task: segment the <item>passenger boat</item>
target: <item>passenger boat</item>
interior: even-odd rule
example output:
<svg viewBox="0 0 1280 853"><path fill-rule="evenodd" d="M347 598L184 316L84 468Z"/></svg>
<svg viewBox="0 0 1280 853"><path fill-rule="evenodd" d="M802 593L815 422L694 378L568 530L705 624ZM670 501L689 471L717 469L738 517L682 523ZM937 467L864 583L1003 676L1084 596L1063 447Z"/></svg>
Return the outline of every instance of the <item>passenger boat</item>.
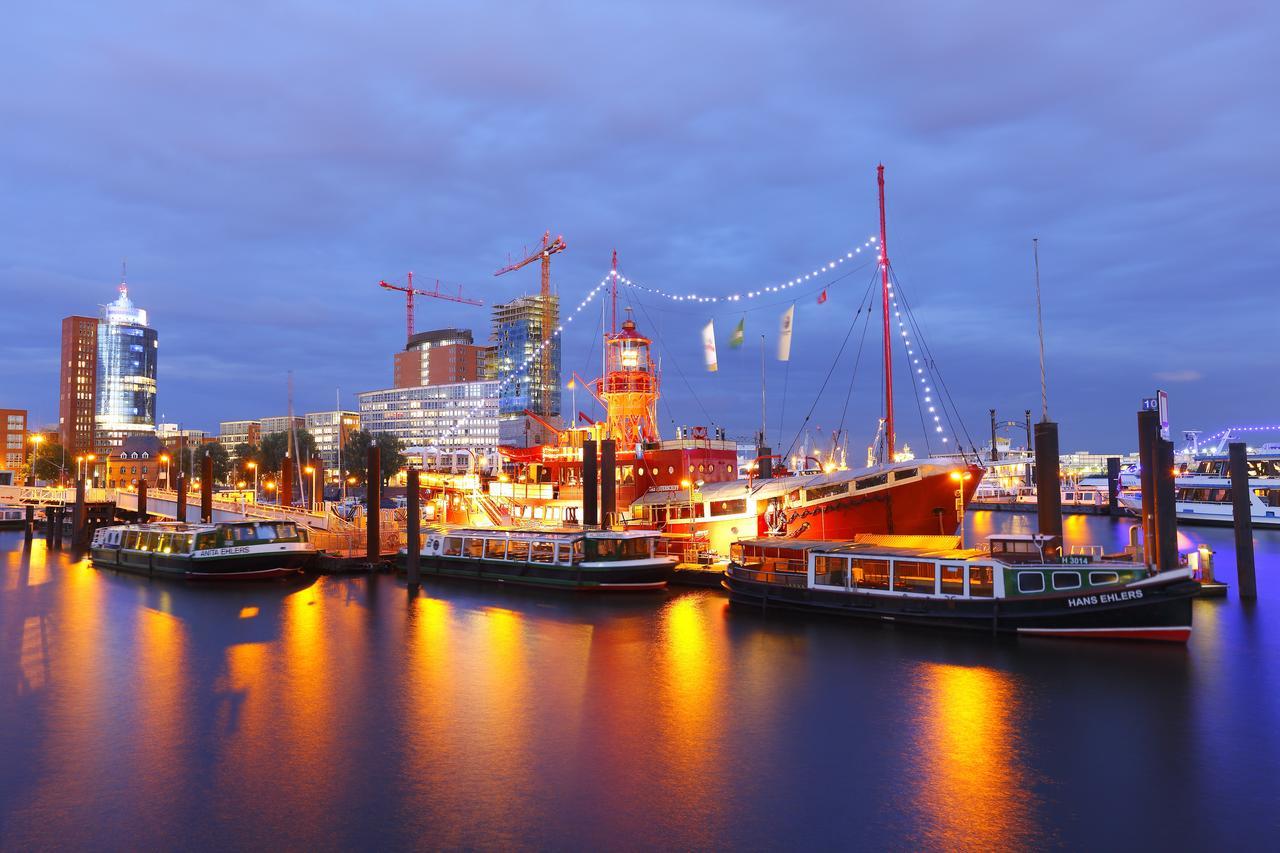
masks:
<svg viewBox="0 0 1280 853"><path fill-rule="evenodd" d="M734 545L723 583L734 602L831 613L868 619L1007 634L1104 639L1127 639L1187 642L1192 628L1191 600L1200 589L1187 568L1155 574L1146 566L1093 553L1069 555L1056 562L1044 558L1044 546L1049 537L1039 534L990 536L987 549L964 549L955 537L862 535L845 542L794 541L771 538L746 540Z"/></svg>
<svg viewBox="0 0 1280 853"><path fill-rule="evenodd" d="M577 590L614 591L654 590L666 587L675 558L654 555L658 535L652 531L619 531L564 528L517 529L509 528L459 528L430 532L424 536L420 562L421 572L427 574ZM407 549L400 549L399 566L405 567Z"/></svg>
<svg viewBox="0 0 1280 853"><path fill-rule="evenodd" d="M0 506L0 529L13 528L19 528L25 526L26 511L26 507L4 506Z"/></svg>
<svg viewBox="0 0 1280 853"><path fill-rule="evenodd" d="M306 531L291 522L248 521L228 523L190 524L179 522L160 522L114 526L96 530L91 545L91 556L95 567L121 570L153 576L180 577L195 580L241 580L266 579L299 573L318 553L309 542Z"/></svg>
<svg viewBox="0 0 1280 853"><path fill-rule="evenodd" d="M1234 525L1234 517L1230 477L1225 449L1197 455L1188 466L1185 473L1175 478L1176 514L1179 524ZM1251 452L1248 457L1250 513L1253 527L1280 529L1280 444L1266 444L1259 451ZM1122 496L1122 505L1138 514L1141 510L1141 491Z"/></svg>

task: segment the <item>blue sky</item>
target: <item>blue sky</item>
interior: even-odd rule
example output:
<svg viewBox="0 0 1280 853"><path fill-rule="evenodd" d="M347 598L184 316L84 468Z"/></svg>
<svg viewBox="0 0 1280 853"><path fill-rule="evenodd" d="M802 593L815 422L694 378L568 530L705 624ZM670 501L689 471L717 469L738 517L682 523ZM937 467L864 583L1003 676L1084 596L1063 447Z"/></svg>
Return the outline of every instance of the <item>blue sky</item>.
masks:
<svg viewBox="0 0 1280 853"><path fill-rule="evenodd" d="M0 189L1 405L29 408L38 422L56 421L58 321L111 299L126 257L132 294L160 331L160 409L167 419L214 429L218 420L282 413L291 368L300 412L391 383L391 354L403 341L403 302L375 285L412 269L424 282L439 277L492 304L537 287L536 271L492 277L508 255L550 228L570 245L553 263L553 281L571 305L600 280L615 246L629 278L667 291L724 294L782 282L860 244L876 230L875 163L888 166L890 258L971 435L981 443L990 406L1013 418L1040 403L1030 239L1040 237L1051 407L1066 448L1129 449L1139 400L1161 386L1170 392L1174 429L1280 421L1274 380L1280 120L1275 104L1277 14L1265 4L1225 3L1194 9L1157 4L895 3L545 3L532 6L286 2L263 8L238 4L40 3L8 11L0 42ZM713 418L744 437L759 424L757 334L775 335L781 304L747 313L748 349L729 351L726 336L743 313L736 307L677 304L636 295L640 323L659 336L665 377L662 428ZM792 363L768 362L769 430L775 432L786 387L785 444L812 405L814 429L841 421L857 332L822 399L814 400L869 278L866 269L839 281L820 307L810 286L799 289ZM880 407L875 337L868 338L844 419L855 448L870 439ZM487 336L488 310L440 302L420 305L418 328L456 323ZM591 376L597 315L590 310L568 329L564 364ZM698 328L714 316L721 337L719 373L701 370ZM903 387L898 404L907 442L920 435L914 397Z"/></svg>

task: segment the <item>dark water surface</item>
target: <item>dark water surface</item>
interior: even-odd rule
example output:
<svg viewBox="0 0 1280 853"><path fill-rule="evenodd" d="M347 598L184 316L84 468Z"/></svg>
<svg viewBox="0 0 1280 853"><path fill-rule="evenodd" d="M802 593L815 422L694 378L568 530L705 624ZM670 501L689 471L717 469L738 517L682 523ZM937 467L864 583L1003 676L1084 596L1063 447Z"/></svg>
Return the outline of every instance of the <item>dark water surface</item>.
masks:
<svg viewBox="0 0 1280 853"><path fill-rule="evenodd" d="M987 638L732 609L718 591L686 591L612 598L518 591L460 582L430 582L416 600L392 577L308 580L288 585L213 588L106 573L0 533L0 847L299 849L502 846L563 849L733 847L778 849L1007 847L1276 849L1280 800L1280 535L1258 533L1260 601L1198 601L1189 647ZM1220 578L1235 582L1230 529L1189 528L1181 533L1184 547L1206 540L1218 551ZM1067 520L1068 540L1123 542L1127 525L1078 516ZM1026 526L1027 516L974 512L971 533Z"/></svg>

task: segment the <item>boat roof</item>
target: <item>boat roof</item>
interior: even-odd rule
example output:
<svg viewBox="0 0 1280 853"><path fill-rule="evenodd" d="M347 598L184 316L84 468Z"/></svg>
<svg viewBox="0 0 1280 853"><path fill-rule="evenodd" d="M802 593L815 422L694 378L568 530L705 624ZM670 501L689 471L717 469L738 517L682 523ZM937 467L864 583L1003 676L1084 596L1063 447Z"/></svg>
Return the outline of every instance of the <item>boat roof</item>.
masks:
<svg viewBox="0 0 1280 853"><path fill-rule="evenodd" d="M113 529L176 533L204 532L231 527L238 527L263 524L296 523L288 520L257 519L229 522L188 522L168 521L142 522L118 525L112 525L102 529Z"/></svg>

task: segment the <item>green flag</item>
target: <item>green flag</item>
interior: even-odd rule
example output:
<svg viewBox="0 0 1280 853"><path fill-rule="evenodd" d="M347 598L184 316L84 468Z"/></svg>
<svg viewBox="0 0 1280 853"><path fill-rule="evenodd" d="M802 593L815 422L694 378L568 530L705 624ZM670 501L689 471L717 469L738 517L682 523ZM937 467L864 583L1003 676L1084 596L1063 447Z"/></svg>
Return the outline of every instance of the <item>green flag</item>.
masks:
<svg viewBox="0 0 1280 853"><path fill-rule="evenodd" d="M735 349L741 347L744 342L744 330L745 316L739 322L732 333L729 341L730 347Z"/></svg>

